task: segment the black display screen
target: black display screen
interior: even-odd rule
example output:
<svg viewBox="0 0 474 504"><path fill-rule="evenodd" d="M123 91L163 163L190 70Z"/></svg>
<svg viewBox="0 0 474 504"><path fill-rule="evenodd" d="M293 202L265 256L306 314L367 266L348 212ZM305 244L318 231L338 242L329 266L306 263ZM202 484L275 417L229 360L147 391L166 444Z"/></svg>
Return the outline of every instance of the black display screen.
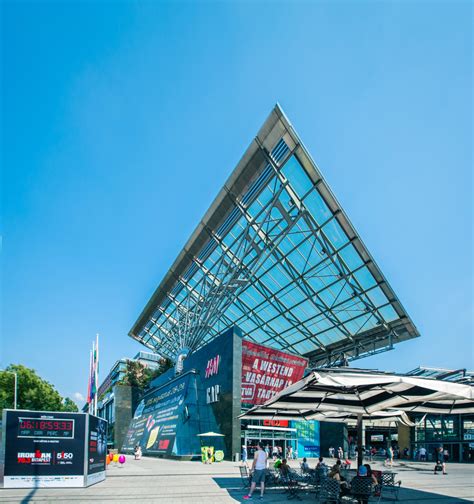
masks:
<svg viewBox="0 0 474 504"><path fill-rule="evenodd" d="M72 439L74 438L74 419L54 418L44 418L18 417L18 437L23 438L49 438Z"/></svg>

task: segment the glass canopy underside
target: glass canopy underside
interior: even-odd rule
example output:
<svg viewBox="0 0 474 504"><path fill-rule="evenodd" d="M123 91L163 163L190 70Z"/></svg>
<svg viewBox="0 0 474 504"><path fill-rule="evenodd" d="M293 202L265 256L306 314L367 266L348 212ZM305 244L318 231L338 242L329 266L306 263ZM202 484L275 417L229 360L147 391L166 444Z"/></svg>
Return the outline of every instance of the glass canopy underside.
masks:
<svg viewBox="0 0 474 504"><path fill-rule="evenodd" d="M360 252L361 242L340 225L340 210L327 203L327 185L318 172L316 177L300 161L302 151L300 142L293 145L287 134L277 140L271 149L258 145L266 160L257 174L241 194L235 195L232 207L216 229L206 229L208 237L198 252L189 258L189 264L166 291L158 289L130 335L159 353L174 359L182 348L195 350L232 325L239 326L245 337L256 342L309 357L334 356L334 349L349 349L348 358L356 358L370 351L371 339L382 338L385 346L418 334L383 277L374 274L375 265L367 253L363 259Z"/></svg>

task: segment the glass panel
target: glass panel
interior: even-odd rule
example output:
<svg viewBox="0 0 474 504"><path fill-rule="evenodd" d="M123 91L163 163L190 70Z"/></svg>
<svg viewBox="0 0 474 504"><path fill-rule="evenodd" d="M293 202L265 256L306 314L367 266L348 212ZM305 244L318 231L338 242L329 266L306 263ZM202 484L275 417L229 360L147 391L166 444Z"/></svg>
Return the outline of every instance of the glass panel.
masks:
<svg viewBox="0 0 474 504"><path fill-rule="evenodd" d="M387 298L380 288L381 287L374 287L376 288L370 290L366 293L367 295L374 304L376 307L387 304L388 303L388 299Z"/></svg>
<svg viewBox="0 0 474 504"><path fill-rule="evenodd" d="M339 249L343 245L348 242L348 238L335 218L330 221L322 228L325 234L332 244L335 249Z"/></svg>
<svg viewBox="0 0 474 504"><path fill-rule="evenodd" d="M363 264L363 262L360 256L351 243L340 251L339 254L343 260L350 270L354 270Z"/></svg>
<svg viewBox="0 0 474 504"><path fill-rule="evenodd" d="M293 155L285 164L281 170L285 176L289 181L292 188L293 188L300 199L314 186L311 181L300 164Z"/></svg>
<svg viewBox="0 0 474 504"><path fill-rule="evenodd" d="M363 268L354 273L354 275L357 280L364 290L366 290L376 285L376 282L374 278L370 272L367 268L368 267L363 267Z"/></svg>
<svg viewBox="0 0 474 504"><path fill-rule="evenodd" d="M315 189L308 194L304 200L304 204L318 225L320 226L329 219L332 215L330 210L317 190Z"/></svg>
<svg viewBox="0 0 474 504"><path fill-rule="evenodd" d="M382 307L379 311L385 320L386 322L390 322L399 318L396 312L393 307L390 304L389 306Z"/></svg>

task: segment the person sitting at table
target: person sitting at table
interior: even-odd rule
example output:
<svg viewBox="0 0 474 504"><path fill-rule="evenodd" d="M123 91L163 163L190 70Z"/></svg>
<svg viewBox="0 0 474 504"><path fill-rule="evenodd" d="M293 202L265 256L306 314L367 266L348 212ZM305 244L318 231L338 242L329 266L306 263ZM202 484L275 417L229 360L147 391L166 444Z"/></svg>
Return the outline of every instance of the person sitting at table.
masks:
<svg viewBox="0 0 474 504"><path fill-rule="evenodd" d="M342 481L343 479L341 475L341 464L342 464L340 459L339 458L336 462L332 467L329 473L329 478L335 479L338 481Z"/></svg>
<svg viewBox="0 0 474 504"><path fill-rule="evenodd" d="M371 467L370 464L364 464L365 469L366 467L367 472L367 476L371 478L372 482L374 485L378 485L378 480Z"/></svg>
<svg viewBox="0 0 474 504"><path fill-rule="evenodd" d="M341 461L338 459L336 463L331 469L328 476L338 482L340 486L341 496L344 496L350 494L350 487L341 474Z"/></svg>
<svg viewBox="0 0 474 504"><path fill-rule="evenodd" d="M372 478L368 474L367 468L364 466L360 466L357 474L351 481L351 488L352 496L357 500L359 504L367 504L371 493L372 485Z"/></svg>
<svg viewBox="0 0 474 504"><path fill-rule="evenodd" d="M307 459L308 458L304 457L302 462L301 465L301 469L303 473L308 473L310 472L310 468L308 462L307 464Z"/></svg>
<svg viewBox="0 0 474 504"><path fill-rule="evenodd" d="M288 476L290 468L287 462L287 459L283 459L278 469L280 473L280 475L284 478Z"/></svg>
<svg viewBox="0 0 474 504"><path fill-rule="evenodd" d="M316 470L324 474L325 475L327 475L328 471L328 467L324 461L323 457L319 457L319 460L316 466Z"/></svg>
<svg viewBox="0 0 474 504"><path fill-rule="evenodd" d="M275 461L273 466L274 468L274 469L278 470L280 467L282 463L282 460L278 457Z"/></svg>

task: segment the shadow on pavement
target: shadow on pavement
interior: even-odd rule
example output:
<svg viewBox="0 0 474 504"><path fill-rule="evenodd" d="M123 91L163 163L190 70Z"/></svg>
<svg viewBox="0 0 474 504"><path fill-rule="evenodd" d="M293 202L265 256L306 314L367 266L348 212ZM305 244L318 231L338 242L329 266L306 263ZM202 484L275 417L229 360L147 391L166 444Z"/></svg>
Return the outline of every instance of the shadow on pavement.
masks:
<svg viewBox="0 0 474 504"><path fill-rule="evenodd" d="M398 500L385 498L381 501L382 503L397 502L405 504L415 504L433 502L440 504L453 504L472 503L473 499L464 499L418 490L401 487ZM232 498L238 501L245 502L242 497L247 494L248 490L243 488L241 477L213 477L214 482L221 488L226 490ZM271 488L266 490L264 500L268 502L287 502L287 495L282 488ZM315 493L307 490L303 490L298 494L302 502L319 502ZM255 496L253 500L258 500L259 492L255 492ZM371 498L370 502L375 504L378 498Z"/></svg>
<svg viewBox="0 0 474 504"><path fill-rule="evenodd" d="M33 488L21 501L21 504L28 503L30 502L37 490L37 488Z"/></svg>

